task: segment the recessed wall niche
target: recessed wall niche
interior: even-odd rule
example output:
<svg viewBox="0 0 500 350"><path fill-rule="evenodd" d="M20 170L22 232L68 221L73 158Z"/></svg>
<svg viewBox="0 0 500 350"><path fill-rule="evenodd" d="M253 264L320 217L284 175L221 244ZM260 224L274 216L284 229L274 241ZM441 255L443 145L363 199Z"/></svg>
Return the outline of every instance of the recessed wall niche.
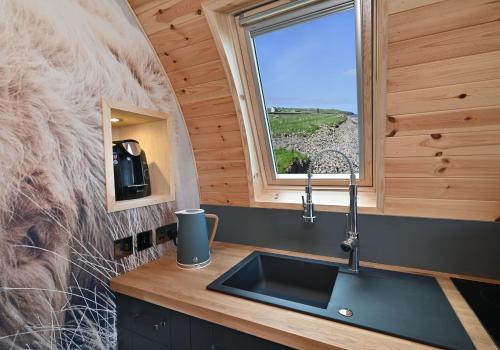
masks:
<svg viewBox="0 0 500 350"><path fill-rule="evenodd" d="M107 211L112 212L167 202L175 200L175 190L173 164L172 118L169 114L153 110L140 108L122 103L102 99L102 117L105 167ZM123 151L121 156L120 151L116 146L118 141L137 141L139 147L124 147L123 150L132 151L131 155ZM147 167L143 166L142 162L130 160L139 157L133 155L144 151L147 162ZM122 173L127 171L131 174L114 177L118 167ZM129 163L126 168L122 165L120 156L126 158ZM145 178L149 177L149 182L138 179L142 174ZM128 143L126 145L136 146L136 142ZM119 187L121 192L115 189L115 184ZM125 199L123 193L127 193ZM132 199L128 197L138 197ZM135 191L133 195L131 191Z"/></svg>

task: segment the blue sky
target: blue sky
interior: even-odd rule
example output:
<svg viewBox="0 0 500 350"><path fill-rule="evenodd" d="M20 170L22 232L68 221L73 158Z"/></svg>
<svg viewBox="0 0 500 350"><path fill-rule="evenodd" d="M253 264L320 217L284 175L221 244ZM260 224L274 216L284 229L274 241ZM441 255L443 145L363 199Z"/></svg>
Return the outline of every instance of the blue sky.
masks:
<svg viewBox="0 0 500 350"><path fill-rule="evenodd" d="M336 108L357 113L357 107L355 35L355 14L354 9L350 9L289 27L257 36L254 41L266 106Z"/></svg>

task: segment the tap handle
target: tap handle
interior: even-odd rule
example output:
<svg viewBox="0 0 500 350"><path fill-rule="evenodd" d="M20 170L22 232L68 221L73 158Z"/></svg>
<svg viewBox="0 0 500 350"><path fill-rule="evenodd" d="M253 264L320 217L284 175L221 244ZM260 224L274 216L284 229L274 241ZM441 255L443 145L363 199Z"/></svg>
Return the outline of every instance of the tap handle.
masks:
<svg viewBox="0 0 500 350"><path fill-rule="evenodd" d="M305 185L305 191L308 196L312 193L312 187L311 185L307 185L306 187Z"/></svg>
<svg viewBox="0 0 500 350"><path fill-rule="evenodd" d="M303 194L302 197L302 203L304 211L306 210L306 205L305 200Z"/></svg>

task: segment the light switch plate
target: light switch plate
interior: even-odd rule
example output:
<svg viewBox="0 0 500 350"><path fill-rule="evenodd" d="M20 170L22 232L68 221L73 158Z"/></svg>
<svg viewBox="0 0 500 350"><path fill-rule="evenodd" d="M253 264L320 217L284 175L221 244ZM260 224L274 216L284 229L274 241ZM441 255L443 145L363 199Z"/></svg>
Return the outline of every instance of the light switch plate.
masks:
<svg viewBox="0 0 500 350"><path fill-rule="evenodd" d="M156 228L156 244L159 245L167 242L177 237L177 223L172 223Z"/></svg>
<svg viewBox="0 0 500 350"><path fill-rule="evenodd" d="M129 256L133 254L133 238L134 237L130 236L114 241L114 259L117 260L121 259L127 256Z"/></svg>

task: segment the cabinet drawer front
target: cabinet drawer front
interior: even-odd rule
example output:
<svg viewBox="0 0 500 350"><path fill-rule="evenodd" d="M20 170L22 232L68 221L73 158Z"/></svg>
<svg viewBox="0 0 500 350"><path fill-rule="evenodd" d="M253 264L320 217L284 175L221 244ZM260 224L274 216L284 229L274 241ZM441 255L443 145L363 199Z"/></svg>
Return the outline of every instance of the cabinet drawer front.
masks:
<svg viewBox="0 0 500 350"><path fill-rule="evenodd" d="M132 338L132 344L131 342L132 347L131 350L143 350L141 349L148 350L169 350L169 347L159 343L157 343L146 338L138 335L134 335Z"/></svg>
<svg viewBox="0 0 500 350"><path fill-rule="evenodd" d="M242 350L253 350L257 349L262 350L280 350L291 349L285 346L263 339L225 327L214 324L212 329L213 335L213 343L212 350L231 350L235 349Z"/></svg>
<svg viewBox="0 0 500 350"><path fill-rule="evenodd" d="M118 318L117 325L119 329L127 329L166 346L170 346L170 310L145 302L119 294L117 296L117 310Z"/></svg>

